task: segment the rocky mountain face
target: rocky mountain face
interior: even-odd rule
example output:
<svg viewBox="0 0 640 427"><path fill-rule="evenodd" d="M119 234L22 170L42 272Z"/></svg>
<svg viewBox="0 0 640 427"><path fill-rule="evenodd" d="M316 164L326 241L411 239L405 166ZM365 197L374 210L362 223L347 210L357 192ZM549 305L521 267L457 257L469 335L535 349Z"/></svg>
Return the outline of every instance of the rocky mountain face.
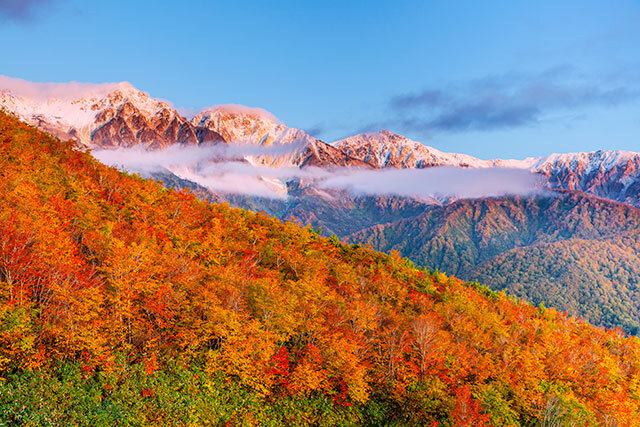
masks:
<svg viewBox="0 0 640 427"><path fill-rule="evenodd" d="M158 109L150 114L140 108L133 102L119 93L109 95L122 99L117 108L108 108L100 111L96 116L96 128L92 131L90 145L101 147L117 146L122 147L140 145L150 148L163 148L176 143L194 145L209 142L217 143L224 142L220 135L208 129L195 127L185 118L178 114L175 110L160 104Z"/></svg>

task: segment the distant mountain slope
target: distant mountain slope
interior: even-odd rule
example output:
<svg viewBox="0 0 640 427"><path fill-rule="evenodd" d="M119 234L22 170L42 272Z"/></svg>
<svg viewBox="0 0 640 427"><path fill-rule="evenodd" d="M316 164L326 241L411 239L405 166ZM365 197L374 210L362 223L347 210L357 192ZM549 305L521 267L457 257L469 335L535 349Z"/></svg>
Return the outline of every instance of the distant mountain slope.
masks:
<svg viewBox="0 0 640 427"><path fill-rule="evenodd" d="M483 282L489 280L493 290L502 290L537 304L556 307L590 320L592 323L613 328L620 327L637 336L640 331L639 313L640 289L640 239L637 235L595 240L574 238L556 242L512 249L483 262L475 268L471 276L475 280Z"/></svg>
<svg viewBox="0 0 640 427"><path fill-rule="evenodd" d="M536 303L544 303L583 317L596 324L612 327L621 326L635 334L640 326L640 310L637 303L640 293L640 209L577 192L564 191L554 195L531 198L512 198L465 200L435 208L417 217L375 226L349 236L347 241L371 244L374 248L385 251L396 250L419 264L451 273L466 280L481 280L496 289L502 289Z"/></svg>
<svg viewBox="0 0 640 427"><path fill-rule="evenodd" d="M539 425L545 420L556 425L574 422L585 425L637 425L640 421L640 404L636 398L640 373L640 343L617 332L600 329L552 310L540 310L524 302L438 274L430 274L412 267L406 260L324 238L313 231L263 215L198 201L193 195L169 191L155 183L104 166L84 152L0 113L0 334L0 424L128 424L363 425Z"/></svg>
<svg viewBox="0 0 640 427"><path fill-rule="evenodd" d="M414 217L434 207L434 204L406 197L388 196L376 196L354 195L346 191L326 190L320 190L312 186L306 186L297 181L288 182L288 198L284 200L280 199L259 198L240 195L225 195L225 199L233 206L249 209L256 212L264 212L284 220L294 219L306 225L310 225L315 229L321 229L322 234L326 236L334 234L340 237L348 235L377 224L391 222L401 219ZM215 196L209 197L200 193L206 199L215 200Z"/></svg>

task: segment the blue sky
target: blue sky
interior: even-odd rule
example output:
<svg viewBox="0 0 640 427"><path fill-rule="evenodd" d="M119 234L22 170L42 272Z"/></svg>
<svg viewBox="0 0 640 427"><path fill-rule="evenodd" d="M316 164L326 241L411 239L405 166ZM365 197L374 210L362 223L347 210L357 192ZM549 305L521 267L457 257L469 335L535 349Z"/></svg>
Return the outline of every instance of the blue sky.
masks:
<svg viewBox="0 0 640 427"><path fill-rule="evenodd" d="M0 74L36 81L130 82L140 89L190 111L215 104L232 103L265 108L289 125L305 129L323 140L330 141L362 131L385 128L445 151L463 152L481 157L523 157L558 152L616 149L640 150L640 0L490 1L358 1L160 1L0 0L0 36L3 41Z"/></svg>

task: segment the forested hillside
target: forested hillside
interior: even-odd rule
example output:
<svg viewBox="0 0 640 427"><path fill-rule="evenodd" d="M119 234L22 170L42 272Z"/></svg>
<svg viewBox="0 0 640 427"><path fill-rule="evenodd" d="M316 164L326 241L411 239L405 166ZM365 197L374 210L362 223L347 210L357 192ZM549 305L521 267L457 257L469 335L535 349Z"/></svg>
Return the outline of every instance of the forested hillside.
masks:
<svg viewBox="0 0 640 427"><path fill-rule="evenodd" d="M373 227L348 237L349 241L366 242L383 251L396 250L418 264L437 268L465 279L487 283L493 290L503 290L537 304L543 303L580 316L596 324L609 327L622 327L629 332L637 333L640 326L640 311L638 307L640 296L640 254L637 249L640 242L640 209L579 192L555 191L547 194L531 198L508 197L496 199L463 200L428 212L418 217Z"/></svg>
<svg viewBox="0 0 640 427"><path fill-rule="evenodd" d="M618 331L600 329L551 309L540 309L525 302L439 273L414 268L408 260L322 237L311 228L219 204L206 204L187 192L173 192L156 183L103 166L86 153L0 113L0 403L0 423L15 425L178 424L275 425L279 424L480 426L485 425L635 425L640 424L640 343Z"/></svg>

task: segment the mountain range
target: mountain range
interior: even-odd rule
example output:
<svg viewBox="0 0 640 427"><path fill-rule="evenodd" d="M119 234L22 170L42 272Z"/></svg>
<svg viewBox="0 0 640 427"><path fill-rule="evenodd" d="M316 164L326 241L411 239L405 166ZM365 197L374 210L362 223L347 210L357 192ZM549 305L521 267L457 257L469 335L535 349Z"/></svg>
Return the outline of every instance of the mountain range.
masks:
<svg viewBox="0 0 640 427"><path fill-rule="evenodd" d="M356 135L328 144L313 137L302 130L286 126L266 110L233 105L222 105L204 109L190 118L181 115L165 101L154 99L126 82L110 84L55 84L33 83L7 77L0 77L0 108L17 116L28 123L62 138L73 139L89 147L117 147L137 145L155 149L175 144L194 145L206 143L248 144L266 146L277 144L290 144L296 146L287 154L276 156L257 156L256 162L271 167L294 166L353 166L373 168L425 168L437 166L451 166L473 168L503 167L525 169L545 176L551 188L578 190L638 206L640 202L640 153L621 151L601 151L586 153L552 154L547 156L521 160L505 159L481 160L465 154L446 153L384 130L377 132Z"/></svg>
<svg viewBox="0 0 640 427"><path fill-rule="evenodd" d="M259 170L300 170L299 176L261 177L262 181L279 192L279 197L222 191L199 179L187 168L167 168L149 173L171 187L188 188L203 199L269 213L281 219L294 219L353 243L365 243L384 251L396 250L419 265L452 273L465 280L481 281L494 289L503 290L533 302L547 304L583 317L598 325L621 328L636 334L640 325L638 305L638 282L637 221L640 204L640 153L618 151L558 154L520 160L506 159L481 160L465 154L447 153L387 131L360 134L327 144L298 129L288 127L264 110L233 105L206 108L188 119L164 101L154 99L126 83L99 85L61 84L35 84L3 77L0 81L0 106L24 121L63 139L73 139L92 149L139 147L158 151L177 144L184 147L256 147L265 149L235 159ZM328 174L349 170L389 171L394 170L425 170L438 166L462 170L512 169L531 172L543 183L534 193L469 199L454 193L419 197L388 192L378 194L323 187L313 175L318 168Z"/></svg>
<svg viewBox="0 0 640 427"><path fill-rule="evenodd" d="M531 302L555 307L607 327L620 327L635 334L640 330L640 254L637 249L640 242L640 209L575 191L564 190L528 198L508 197L460 200L443 207L435 208L413 217L373 226L346 237L345 241L365 243L384 251L397 251L421 265L433 266L462 278L490 284L493 290L502 290Z"/></svg>

